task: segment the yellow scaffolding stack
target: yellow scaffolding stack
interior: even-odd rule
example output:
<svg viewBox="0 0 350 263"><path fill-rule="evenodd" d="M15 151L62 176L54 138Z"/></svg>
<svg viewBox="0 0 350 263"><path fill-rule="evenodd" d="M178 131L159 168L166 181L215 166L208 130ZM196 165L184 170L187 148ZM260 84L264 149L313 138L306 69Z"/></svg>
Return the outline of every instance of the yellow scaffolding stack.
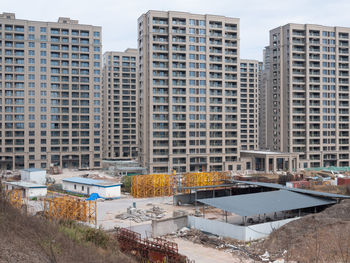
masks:
<svg viewBox="0 0 350 263"><path fill-rule="evenodd" d="M5 192L7 200L12 206L19 209L21 208L23 204L22 195L22 190L18 189L14 189L12 190L8 190Z"/></svg>
<svg viewBox="0 0 350 263"><path fill-rule="evenodd" d="M73 198L65 196L64 197L46 198L44 200L44 214L47 218L52 219L61 219L78 221L85 222L92 224L97 225L97 205L96 201L85 201L77 198Z"/></svg>
<svg viewBox="0 0 350 263"><path fill-rule="evenodd" d="M182 175L181 184L181 188L184 187L207 186L214 185L219 185L225 183L225 180L228 179L229 175L228 173L222 172L198 172L196 173L186 173ZM189 192L189 189L185 189L181 191L184 192Z"/></svg>
<svg viewBox="0 0 350 263"><path fill-rule="evenodd" d="M204 186L217 185L225 183L225 180L229 178L229 173L221 172L199 172L197 173L188 173L181 175L176 176L175 174L158 174L142 175L132 176L131 181L131 195L136 198L141 198L163 196L167 196L174 195L179 190L180 192L187 193L191 190L181 188L185 187Z"/></svg>
<svg viewBox="0 0 350 263"><path fill-rule="evenodd" d="M151 174L149 175L142 175L132 176L131 181L131 194L133 197L140 198L150 197L167 196L173 195L176 191L176 175L172 174L171 175L167 174Z"/></svg>

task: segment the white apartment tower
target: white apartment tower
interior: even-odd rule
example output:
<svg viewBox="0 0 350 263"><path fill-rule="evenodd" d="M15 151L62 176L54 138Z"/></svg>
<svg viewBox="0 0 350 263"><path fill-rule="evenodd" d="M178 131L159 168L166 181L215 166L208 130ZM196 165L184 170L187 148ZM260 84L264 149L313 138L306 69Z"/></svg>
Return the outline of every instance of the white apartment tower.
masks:
<svg viewBox="0 0 350 263"><path fill-rule="evenodd" d="M239 106L240 102L239 63L239 19L212 15L200 15L181 12L173 12L150 11L138 18L139 79L140 85L140 161L152 173L168 173L174 170L178 172L195 171L219 171L233 168L234 162L238 160L240 143L240 121Z"/></svg>
<svg viewBox="0 0 350 263"><path fill-rule="evenodd" d="M123 52L105 52L103 60L103 116L103 148L104 158L109 159L135 159L138 155L138 107L139 97L138 99L137 62L138 58L137 49L128 49Z"/></svg>
<svg viewBox="0 0 350 263"><path fill-rule="evenodd" d="M241 150L258 150L258 117L258 90L259 80L261 68L261 63L256 60L251 60L241 59L240 62L240 138Z"/></svg>
<svg viewBox="0 0 350 263"><path fill-rule="evenodd" d="M337 27L303 24L288 24L270 31L270 77L271 83L268 88L267 119L267 129L268 147L272 150L300 153L301 168L331 166L350 166L349 135L350 129L349 116L349 46L350 28Z"/></svg>
<svg viewBox="0 0 350 263"><path fill-rule="evenodd" d="M80 168L101 168L101 110L100 106L101 78L101 27L79 24L77 20L72 20L68 18L59 18L58 22L41 22L16 19L13 13L1 13L0 18L0 164L1 169L46 168L53 164L63 167Z"/></svg>

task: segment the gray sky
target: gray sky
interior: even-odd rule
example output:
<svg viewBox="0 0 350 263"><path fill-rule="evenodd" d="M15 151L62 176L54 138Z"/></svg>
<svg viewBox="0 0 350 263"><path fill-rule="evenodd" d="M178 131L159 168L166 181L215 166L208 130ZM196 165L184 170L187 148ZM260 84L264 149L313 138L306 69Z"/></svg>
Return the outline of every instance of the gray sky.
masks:
<svg viewBox="0 0 350 263"><path fill-rule="evenodd" d="M268 44L268 33L270 29L289 23L306 23L350 27L350 0L344 0L219 0L98 0L0 0L0 12L16 12L16 18L22 19L46 21L57 21L58 17L68 17L79 20L80 23L102 26L103 30L103 51L123 51L127 48L137 46L137 18L148 10L177 11L182 11L201 14L214 14L240 18L241 34L241 57L248 59L262 59L262 48Z"/></svg>

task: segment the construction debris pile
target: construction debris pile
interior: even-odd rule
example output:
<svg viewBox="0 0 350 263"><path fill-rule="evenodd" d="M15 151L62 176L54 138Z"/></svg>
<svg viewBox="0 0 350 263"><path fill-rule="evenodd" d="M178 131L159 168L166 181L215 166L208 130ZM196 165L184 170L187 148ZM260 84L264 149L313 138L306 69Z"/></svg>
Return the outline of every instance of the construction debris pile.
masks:
<svg viewBox="0 0 350 263"><path fill-rule="evenodd" d="M18 170L1 170L0 173L0 178L3 179L7 179L20 180L21 176L20 171Z"/></svg>
<svg viewBox="0 0 350 263"><path fill-rule="evenodd" d="M211 236L205 234L199 230L195 229L190 229L185 227L181 229L176 233L176 236L181 237L190 241L194 243L207 245L213 247L217 248L218 247L222 247L226 244L222 237L218 237L213 235L209 235Z"/></svg>
<svg viewBox="0 0 350 263"><path fill-rule="evenodd" d="M160 219L164 217L166 213L167 212L163 209L157 206L151 206L153 207L147 210L139 209L132 207L127 208L127 212L118 215L117 214L115 218L125 220L130 219L128 220L132 220L137 223L138 223L151 220L154 219Z"/></svg>
<svg viewBox="0 0 350 263"><path fill-rule="evenodd" d="M243 257L252 259L259 260L259 256L249 251L246 246L245 242L239 242L234 240L213 235L208 235L196 229L191 229L184 227L177 232L172 234L173 236L180 237L187 240L191 241L191 242L218 249L231 253L239 254Z"/></svg>

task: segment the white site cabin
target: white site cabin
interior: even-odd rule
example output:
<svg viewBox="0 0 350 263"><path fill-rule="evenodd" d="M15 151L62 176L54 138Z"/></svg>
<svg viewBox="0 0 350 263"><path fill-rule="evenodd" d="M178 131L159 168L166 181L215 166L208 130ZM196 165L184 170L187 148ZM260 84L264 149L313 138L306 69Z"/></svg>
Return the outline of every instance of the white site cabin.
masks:
<svg viewBox="0 0 350 263"><path fill-rule="evenodd" d="M47 186L29 182L21 181L14 181L10 182L4 182L5 191L6 190L10 191L11 190L15 190L17 189L22 190L22 197L25 198L44 197L47 195Z"/></svg>
<svg viewBox="0 0 350 263"><path fill-rule="evenodd" d="M38 184L45 185L46 183L46 170L35 168L30 168L28 169L24 169L20 171L21 175L21 181L37 183Z"/></svg>
<svg viewBox="0 0 350 263"><path fill-rule="evenodd" d="M62 187L64 191L70 192L77 193L90 196L89 195L93 193L97 193L101 197L107 199L116 199L120 198L121 192L121 183L110 182L108 181L91 179L87 178L75 177L71 177L73 178L68 178L62 179Z"/></svg>

